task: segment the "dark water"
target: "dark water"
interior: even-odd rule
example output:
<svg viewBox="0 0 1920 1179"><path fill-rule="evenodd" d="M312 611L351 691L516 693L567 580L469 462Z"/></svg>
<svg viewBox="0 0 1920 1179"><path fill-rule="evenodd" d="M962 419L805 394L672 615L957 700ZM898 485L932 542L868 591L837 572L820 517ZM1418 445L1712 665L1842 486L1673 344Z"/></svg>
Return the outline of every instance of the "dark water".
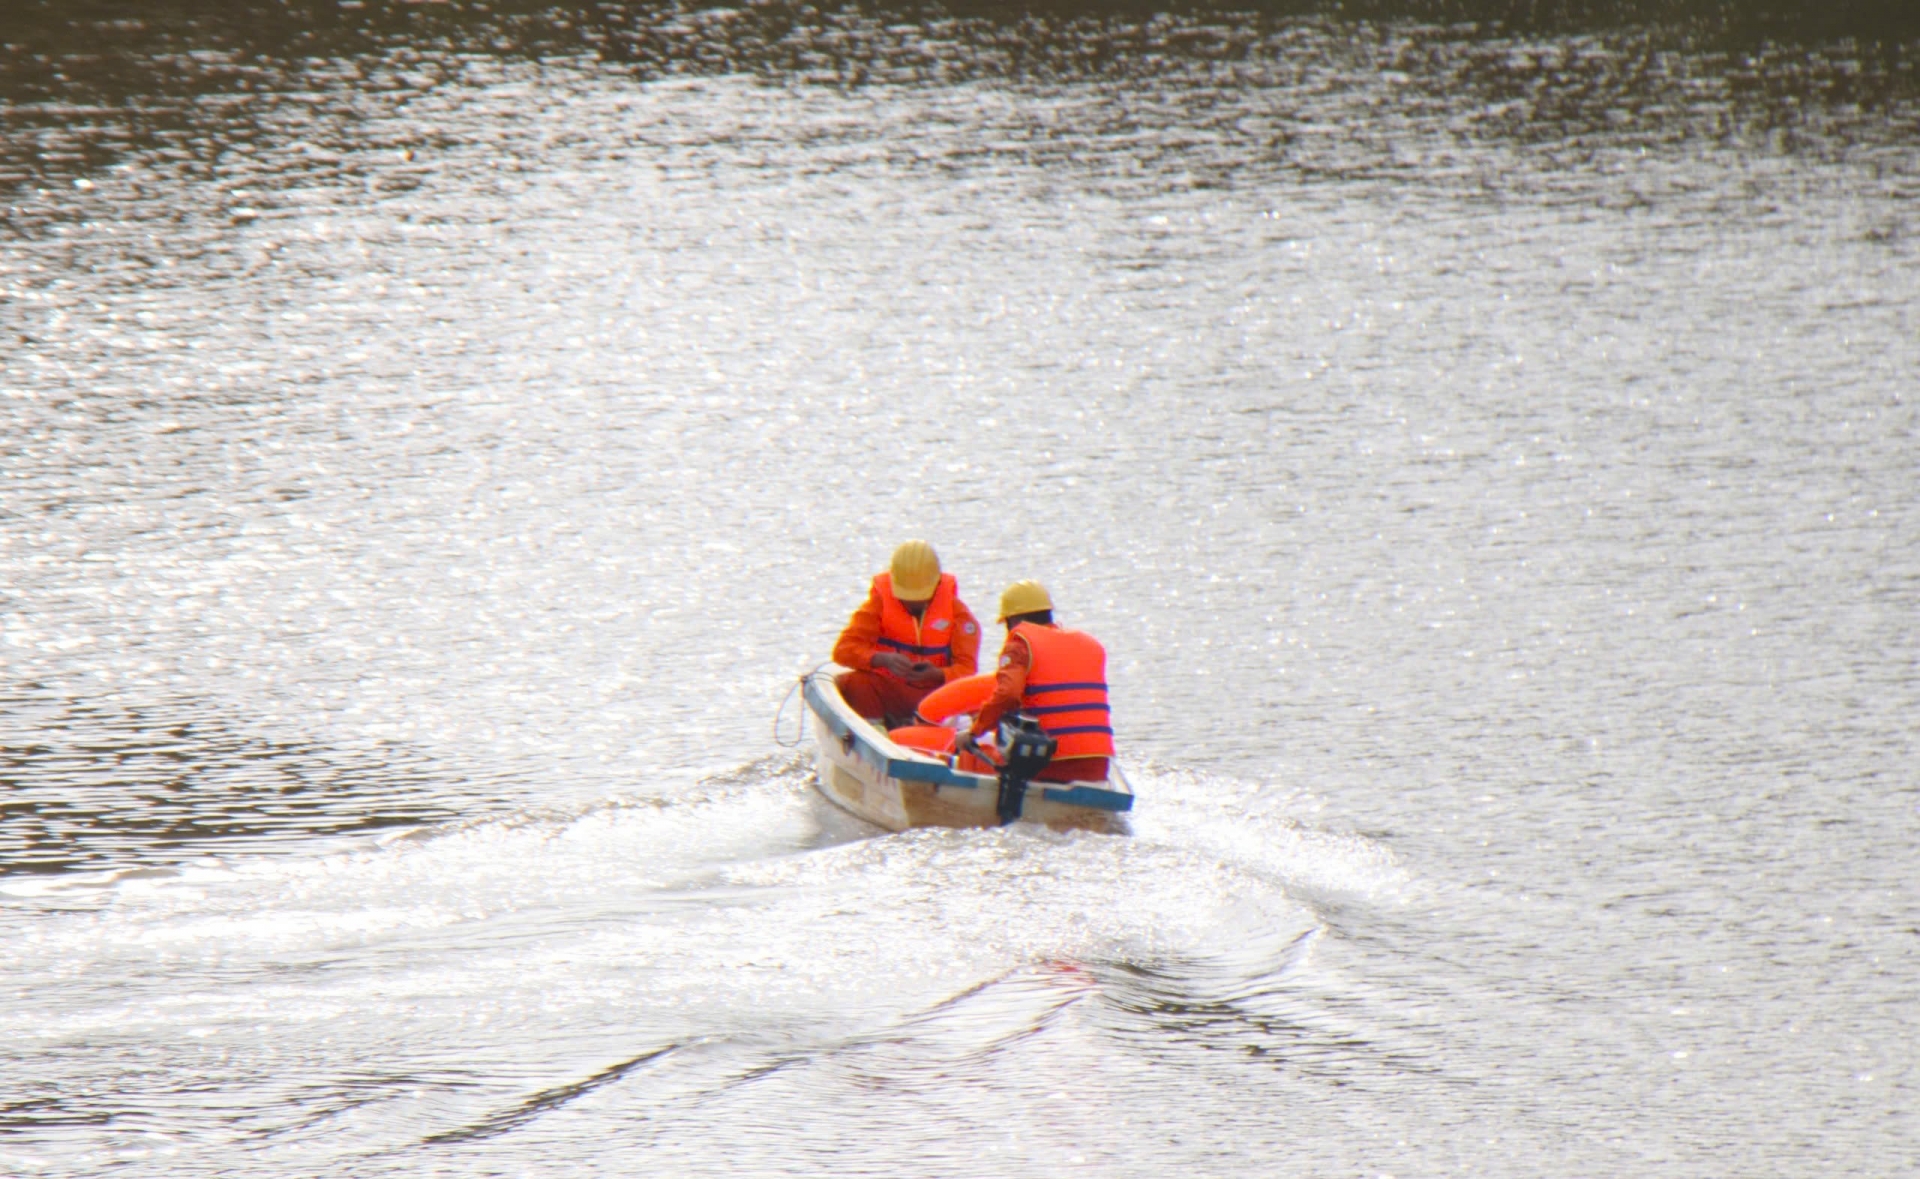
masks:
<svg viewBox="0 0 1920 1179"><path fill-rule="evenodd" d="M1920 526L1913 390L1920 363L1920 19L1910 4L1688 4L1040 5L4 4L0 16L0 792L0 1173L40 1175L739 1174L1896 1175L1915 1169L1920 897L1910 869L1920 815ZM1141 802L1130 838L869 830L818 798L787 690L819 659L894 542L928 535L978 611L1012 578L1036 576L1111 649L1117 724Z"/></svg>

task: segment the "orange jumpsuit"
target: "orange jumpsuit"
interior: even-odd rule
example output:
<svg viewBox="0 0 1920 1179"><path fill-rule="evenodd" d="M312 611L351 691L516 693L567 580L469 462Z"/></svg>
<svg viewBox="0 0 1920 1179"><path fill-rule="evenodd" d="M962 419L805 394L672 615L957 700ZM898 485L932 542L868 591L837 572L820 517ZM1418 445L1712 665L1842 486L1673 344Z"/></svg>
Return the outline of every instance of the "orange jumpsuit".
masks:
<svg viewBox="0 0 1920 1179"><path fill-rule="evenodd" d="M975 717L969 733L976 738L994 730L1003 714L1024 704L1031 709L1032 703L1025 699L1033 661L1031 644L1019 631L1034 623L1024 623L1010 632L1000 654L994 690ZM1036 779L1061 782L1106 780L1109 772L1108 755L1070 755L1057 757L1036 775ZM1110 751L1112 747L1110 731L1101 746ZM1104 701L1099 710L1105 712Z"/></svg>
<svg viewBox="0 0 1920 1179"><path fill-rule="evenodd" d="M910 723L919 701L943 683L972 675L977 671L980 630L977 620L958 595L953 575L946 573L922 617L916 621L892 594L889 574L875 576L866 601L857 609L833 648L832 660L850 669L835 680L848 704L863 717L885 720L889 727ZM886 650L941 668L942 680L922 687L910 685L890 671L873 667L873 655Z"/></svg>

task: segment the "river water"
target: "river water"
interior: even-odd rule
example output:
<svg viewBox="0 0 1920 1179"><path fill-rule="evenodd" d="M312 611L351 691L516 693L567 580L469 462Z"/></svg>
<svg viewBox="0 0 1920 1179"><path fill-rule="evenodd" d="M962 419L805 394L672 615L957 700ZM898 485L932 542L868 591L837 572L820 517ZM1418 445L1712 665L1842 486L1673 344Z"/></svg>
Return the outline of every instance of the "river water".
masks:
<svg viewBox="0 0 1920 1179"><path fill-rule="evenodd" d="M6 1175L1890 1176L1920 1169L1920 748L1920 448L1920 32L1828 10L1781 24L1665 19L1648 6L1517 26L1462 5L1246 15L1116 5L804 7L206 4L9 4L0 17L0 1164ZM1129 835L871 830L819 797L792 699L898 540L928 537L983 614L1008 580L1034 576L1109 649L1119 742L1140 796Z"/></svg>

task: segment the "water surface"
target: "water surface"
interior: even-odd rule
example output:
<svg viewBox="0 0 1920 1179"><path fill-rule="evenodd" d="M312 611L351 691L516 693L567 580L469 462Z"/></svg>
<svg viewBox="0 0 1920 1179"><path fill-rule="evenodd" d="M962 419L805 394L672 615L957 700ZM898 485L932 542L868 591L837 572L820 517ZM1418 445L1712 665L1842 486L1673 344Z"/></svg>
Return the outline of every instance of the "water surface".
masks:
<svg viewBox="0 0 1920 1179"><path fill-rule="evenodd" d="M283 8L24 5L0 31L0 680L0 1163L26 1175L783 1174L1893 1175L1916 1157L1915 734L1920 557L1912 386L1920 364L1920 107L1910 22L1879 14L1634 6L1516 16L1501 8L1225 9L392 6ZM895 542L931 538L977 611L1029 575L1110 648L1117 727L1141 797L1131 836L872 831L818 797L788 689L819 660Z"/></svg>

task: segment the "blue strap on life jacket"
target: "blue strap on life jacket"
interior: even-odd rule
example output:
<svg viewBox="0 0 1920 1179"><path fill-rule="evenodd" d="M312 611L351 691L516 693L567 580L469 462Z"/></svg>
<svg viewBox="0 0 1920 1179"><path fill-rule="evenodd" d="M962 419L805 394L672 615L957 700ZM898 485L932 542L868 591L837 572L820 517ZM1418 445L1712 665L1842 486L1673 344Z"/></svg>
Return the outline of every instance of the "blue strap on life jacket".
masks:
<svg viewBox="0 0 1920 1179"><path fill-rule="evenodd" d="M881 636L877 641L877 645L907 654L923 656L942 656L951 658L951 645L923 646L911 644Z"/></svg>

